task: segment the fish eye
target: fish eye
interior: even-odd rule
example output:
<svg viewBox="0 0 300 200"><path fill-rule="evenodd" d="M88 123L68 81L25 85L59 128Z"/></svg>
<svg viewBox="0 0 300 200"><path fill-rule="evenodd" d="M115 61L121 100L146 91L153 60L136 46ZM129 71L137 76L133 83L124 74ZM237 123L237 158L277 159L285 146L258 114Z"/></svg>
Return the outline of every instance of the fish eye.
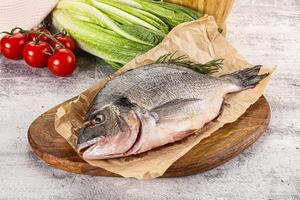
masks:
<svg viewBox="0 0 300 200"><path fill-rule="evenodd" d="M105 116L103 114L99 114L95 116L94 120L97 124L101 124L101 123L105 122Z"/></svg>

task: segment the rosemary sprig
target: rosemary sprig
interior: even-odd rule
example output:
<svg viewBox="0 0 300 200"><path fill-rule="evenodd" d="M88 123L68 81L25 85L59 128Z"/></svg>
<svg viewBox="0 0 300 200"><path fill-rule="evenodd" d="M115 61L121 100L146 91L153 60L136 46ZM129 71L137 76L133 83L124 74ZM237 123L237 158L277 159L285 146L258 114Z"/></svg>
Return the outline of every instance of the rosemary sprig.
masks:
<svg viewBox="0 0 300 200"><path fill-rule="evenodd" d="M155 63L170 63L175 64L189 68L199 73L204 74L211 74L217 72L222 68L224 59L215 59L208 62L204 64L195 63L189 60L188 56L185 55L177 56L176 55L177 52L173 53L171 53L163 55L160 57L159 58Z"/></svg>

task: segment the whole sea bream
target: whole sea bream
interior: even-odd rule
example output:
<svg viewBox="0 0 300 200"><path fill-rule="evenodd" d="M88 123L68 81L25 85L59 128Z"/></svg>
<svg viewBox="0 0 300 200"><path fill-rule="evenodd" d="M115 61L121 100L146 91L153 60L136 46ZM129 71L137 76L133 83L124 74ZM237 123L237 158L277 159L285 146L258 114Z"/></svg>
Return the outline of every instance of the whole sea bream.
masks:
<svg viewBox="0 0 300 200"><path fill-rule="evenodd" d="M104 159L129 156L141 153L166 144L178 141L192 134L197 130L201 129L204 125L213 120L221 113L225 95L255 87L262 80L269 74L258 75L261 66L257 66L216 78L212 76L200 74L179 64L163 63L143 66L126 72L108 82L104 88L98 93L91 105L85 119L86 121L80 131L78 136L77 147L78 152L82 154L84 159L90 160L97 159Z"/></svg>

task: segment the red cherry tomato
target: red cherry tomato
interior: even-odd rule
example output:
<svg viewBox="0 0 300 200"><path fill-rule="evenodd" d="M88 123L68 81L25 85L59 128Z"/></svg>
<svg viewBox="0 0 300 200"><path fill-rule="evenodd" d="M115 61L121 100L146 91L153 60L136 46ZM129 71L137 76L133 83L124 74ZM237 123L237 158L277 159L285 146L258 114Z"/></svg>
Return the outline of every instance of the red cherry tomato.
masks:
<svg viewBox="0 0 300 200"><path fill-rule="evenodd" d="M3 55L3 56L7 58L16 60L22 58L22 54L24 46L27 40L27 36L25 34L19 33L14 33L11 35L7 35L3 36L0 42L1 43L0 46L1 50L0 51Z"/></svg>
<svg viewBox="0 0 300 200"><path fill-rule="evenodd" d="M59 42L65 46L65 48L66 48L74 52L76 47L76 43L75 43L74 39L73 39L69 36L59 35L55 37ZM60 47L55 41L51 41L51 46L54 48L60 48Z"/></svg>
<svg viewBox="0 0 300 200"><path fill-rule="evenodd" d="M40 68L47 66L48 61L51 55L51 49L49 44L45 42L37 42L31 41L25 45L23 52L23 57L26 63L31 66L33 67Z"/></svg>
<svg viewBox="0 0 300 200"><path fill-rule="evenodd" d="M42 34L39 38L38 35L39 37L39 34L33 33L29 33L28 38L29 41L34 41L36 37L37 38L39 39L37 40L49 43L51 42L51 39L43 35ZM36 31L42 32L50 35L52 34L48 31L50 30L44 29L36 29Z"/></svg>
<svg viewBox="0 0 300 200"><path fill-rule="evenodd" d="M68 49L63 48L55 51L55 52L50 58L48 61L48 69L54 74L58 76L64 77L69 76L75 71L76 67L76 59L74 54L72 51Z"/></svg>

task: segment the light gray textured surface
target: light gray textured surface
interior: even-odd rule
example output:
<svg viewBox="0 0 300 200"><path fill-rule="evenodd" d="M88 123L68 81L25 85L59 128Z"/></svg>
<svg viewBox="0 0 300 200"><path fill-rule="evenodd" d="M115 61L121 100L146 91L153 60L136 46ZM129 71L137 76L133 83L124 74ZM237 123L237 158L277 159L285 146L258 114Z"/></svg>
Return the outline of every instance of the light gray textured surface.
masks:
<svg viewBox="0 0 300 200"><path fill-rule="evenodd" d="M132 179L95 177L76 175L55 169L41 161L32 153L27 141L27 129L34 118L55 105L77 94L98 80L109 72L109 68L105 68L104 72L95 66L81 66L79 71L72 78L63 79L54 77L45 70L33 70L25 66L22 62L17 63L1 58L0 62L0 199L145 199L285 199L300 199L300 82L300 41L299 37L300 27L300 0L237 0L228 22L229 33L228 38L241 53L253 63L268 65L277 64L279 68L267 90L266 95L272 107L272 117L270 127L264 136L256 143L242 154L224 165L205 173L183 178L159 179L148 181L139 181ZM96 59L91 57L84 59Z"/></svg>

